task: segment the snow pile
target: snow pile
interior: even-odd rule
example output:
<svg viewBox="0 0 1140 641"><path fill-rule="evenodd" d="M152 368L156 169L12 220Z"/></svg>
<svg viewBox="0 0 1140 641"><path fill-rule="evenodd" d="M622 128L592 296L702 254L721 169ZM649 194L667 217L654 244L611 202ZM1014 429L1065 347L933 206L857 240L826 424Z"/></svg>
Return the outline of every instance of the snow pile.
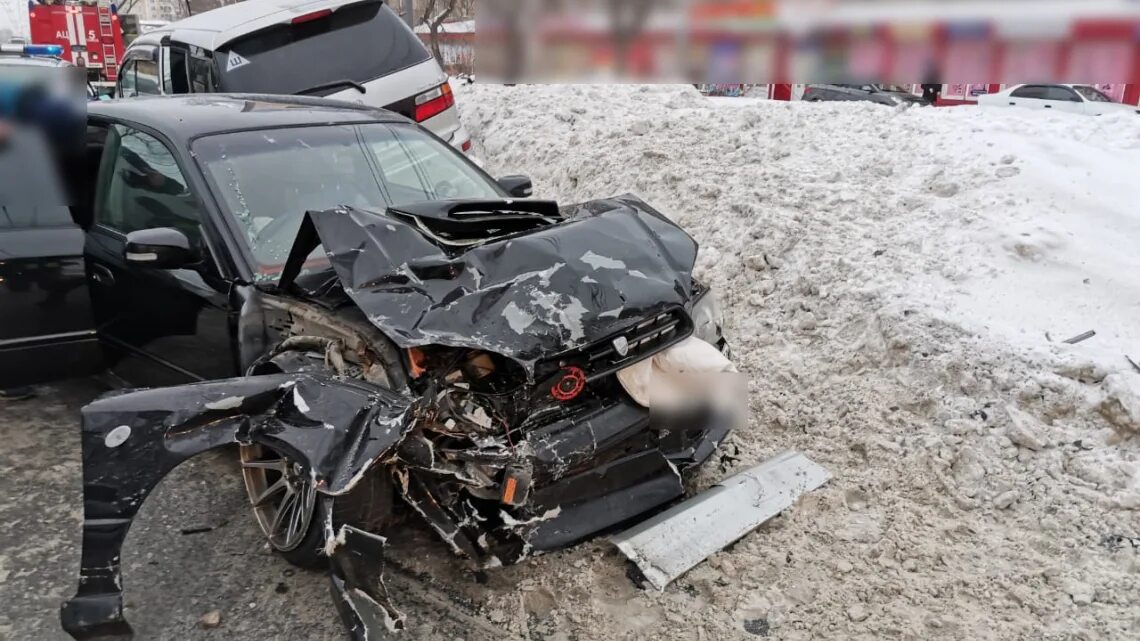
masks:
<svg viewBox="0 0 1140 641"><path fill-rule="evenodd" d="M706 465L701 484L792 447L829 468L837 479L770 525L690 573L662 595L631 589L621 564L601 543L533 562L542 570L509 569L485 606L515 633L597 639L882 638L938 639L1140 638L1140 532L1140 377L1124 356L1140 361L1140 121L1132 114L1094 118L1013 110L886 108L878 105L708 101L688 86L457 86L461 114L492 174L527 173L535 180L535 194L569 203L632 191L684 226L702 245L697 274L716 288L726 308L737 365L750 379L750 421L732 437L723 463ZM559 596L542 610L542 622L508 613L525 607L537 589ZM1088 329L1098 334L1074 346L1061 342Z"/></svg>

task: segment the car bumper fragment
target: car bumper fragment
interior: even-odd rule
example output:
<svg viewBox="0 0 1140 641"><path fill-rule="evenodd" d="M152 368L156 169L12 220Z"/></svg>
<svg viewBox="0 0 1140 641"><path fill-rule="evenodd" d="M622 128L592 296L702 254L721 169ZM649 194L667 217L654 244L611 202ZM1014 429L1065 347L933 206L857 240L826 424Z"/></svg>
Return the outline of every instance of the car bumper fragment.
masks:
<svg viewBox="0 0 1140 641"><path fill-rule="evenodd" d="M766 521L792 506L798 497L823 485L830 477L830 473L801 454L788 451L733 476L704 492L612 538L612 542L636 565L646 580L658 590L664 590L667 585L712 554L739 539Z"/></svg>

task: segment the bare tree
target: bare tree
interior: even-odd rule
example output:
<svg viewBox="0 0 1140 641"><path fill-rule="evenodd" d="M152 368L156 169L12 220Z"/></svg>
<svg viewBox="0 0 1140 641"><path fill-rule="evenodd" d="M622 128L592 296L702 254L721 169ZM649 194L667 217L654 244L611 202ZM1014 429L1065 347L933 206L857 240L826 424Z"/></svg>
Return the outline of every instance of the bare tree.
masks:
<svg viewBox="0 0 1140 641"><path fill-rule="evenodd" d="M459 0L427 0L421 14L422 18L416 22L427 24L430 35L430 44L432 52L436 59L442 62L442 57L439 45L439 29L455 11ZM437 14L437 5L440 9Z"/></svg>
<svg viewBox="0 0 1140 641"><path fill-rule="evenodd" d="M239 0L178 0L182 5L183 10L182 15L196 15L213 9L232 4L236 4Z"/></svg>
<svg viewBox="0 0 1140 641"><path fill-rule="evenodd" d="M456 4L455 17L458 18L467 20L475 18L475 12L476 0L458 0Z"/></svg>

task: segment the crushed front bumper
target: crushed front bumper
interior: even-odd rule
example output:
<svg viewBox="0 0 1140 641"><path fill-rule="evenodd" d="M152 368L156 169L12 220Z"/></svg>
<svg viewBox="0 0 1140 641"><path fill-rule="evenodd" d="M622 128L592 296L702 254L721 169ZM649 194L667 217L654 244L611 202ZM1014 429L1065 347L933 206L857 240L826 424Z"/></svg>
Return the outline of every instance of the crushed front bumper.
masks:
<svg viewBox="0 0 1140 641"><path fill-rule="evenodd" d="M530 437L535 446L536 472L547 482L536 485L531 497L536 513L559 509L557 516L541 523L529 536L528 542L535 550L549 550L575 543L651 510L683 495L682 473L707 459L734 426L732 416L712 413L670 418L655 415L623 397L618 402L582 416L553 424Z"/></svg>

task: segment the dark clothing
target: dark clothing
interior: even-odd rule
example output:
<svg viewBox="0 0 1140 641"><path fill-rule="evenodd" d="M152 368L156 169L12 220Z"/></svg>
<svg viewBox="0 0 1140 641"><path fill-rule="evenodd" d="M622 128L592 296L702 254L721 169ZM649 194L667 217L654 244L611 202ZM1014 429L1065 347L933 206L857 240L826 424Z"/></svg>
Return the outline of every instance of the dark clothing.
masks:
<svg viewBox="0 0 1140 641"><path fill-rule="evenodd" d="M921 85L923 92L923 99L931 104L935 104L941 92L942 88L942 84L923 84Z"/></svg>

